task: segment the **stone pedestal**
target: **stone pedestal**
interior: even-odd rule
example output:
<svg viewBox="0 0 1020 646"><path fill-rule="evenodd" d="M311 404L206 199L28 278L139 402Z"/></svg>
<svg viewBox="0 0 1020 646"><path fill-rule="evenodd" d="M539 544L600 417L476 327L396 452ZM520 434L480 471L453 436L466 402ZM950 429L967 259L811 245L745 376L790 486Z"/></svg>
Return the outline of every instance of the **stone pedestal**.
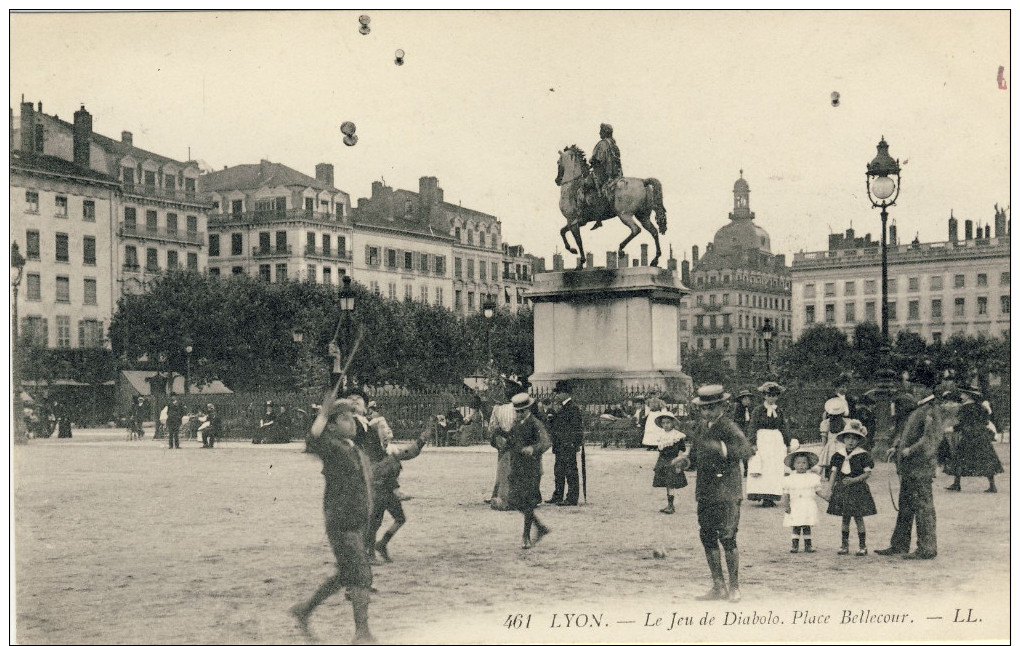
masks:
<svg viewBox="0 0 1020 646"><path fill-rule="evenodd" d="M682 372L679 341L679 303L688 292L675 272L655 267L640 267L562 271L537 274L527 297L532 301L534 312L535 372L529 380L537 389L551 389L560 380L584 380L595 385L653 388L679 395L690 394L691 378Z"/></svg>

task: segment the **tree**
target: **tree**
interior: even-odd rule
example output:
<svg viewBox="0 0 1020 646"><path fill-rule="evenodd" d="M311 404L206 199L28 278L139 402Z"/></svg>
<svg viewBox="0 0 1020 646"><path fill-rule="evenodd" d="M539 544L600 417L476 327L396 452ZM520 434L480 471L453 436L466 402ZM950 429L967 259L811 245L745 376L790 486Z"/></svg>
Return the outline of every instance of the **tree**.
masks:
<svg viewBox="0 0 1020 646"><path fill-rule="evenodd" d="M780 377L785 382L830 382L850 366L851 348L844 333L833 327L822 325L816 325L807 329L796 342L784 351L780 358Z"/></svg>
<svg viewBox="0 0 1020 646"><path fill-rule="evenodd" d="M863 376L874 375L881 366L882 347L884 342L879 326L872 322L865 322L857 325L854 329L852 348L850 359L850 368L858 375Z"/></svg>
<svg viewBox="0 0 1020 646"><path fill-rule="evenodd" d="M685 358L684 369L696 385L713 384L725 384L733 379L733 371L725 357L724 351L717 349L709 349L707 350L692 350Z"/></svg>

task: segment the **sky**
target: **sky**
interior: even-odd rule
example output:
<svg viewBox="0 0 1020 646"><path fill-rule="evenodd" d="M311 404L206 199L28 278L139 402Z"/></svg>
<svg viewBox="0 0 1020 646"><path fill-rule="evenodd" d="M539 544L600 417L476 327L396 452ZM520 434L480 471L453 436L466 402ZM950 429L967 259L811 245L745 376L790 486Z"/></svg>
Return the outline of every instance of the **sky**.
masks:
<svg viewBox="0 0 1020 646"><path fill-rule="evenodd" d="M774 253L824 250L828 234L849 228L880 237L880 218L866 197L865 168L883 135L902 165L902 192L890 213L904 242L946 240L948 215L992 223L994 204L1010 204L1010 18L1007 11L965 12L624 12L368 11L371 33L359 34L359 12L295 12L12 14L10 103L17 117L21 96L68 121L82 103L93 115L95 131L115 138L131 130L136 146L177 159L199 159L215 168L270 159L314 176L315 163L334 163L336 184L357 202L378 179L393 187L416 190L420 176L436 176L448 202L495 215L502 221L504 240L543 257L561 249L559 189L554 183L558 150L576 143L590 155L602 122L613 124L626 177L659 178L670 223L662 243L679 258L709 241L733 208L732 185L743 169L757 223L770 233ZM583 237L600 265L628 231L616 220ZM346 147L339 129L344 120L356 123L358 144ZM627 247L633 256L651 238L644 232ZM403 66L393 63L396 49L405 51ZM999 68L1008 89L999 89Z"/></svg>

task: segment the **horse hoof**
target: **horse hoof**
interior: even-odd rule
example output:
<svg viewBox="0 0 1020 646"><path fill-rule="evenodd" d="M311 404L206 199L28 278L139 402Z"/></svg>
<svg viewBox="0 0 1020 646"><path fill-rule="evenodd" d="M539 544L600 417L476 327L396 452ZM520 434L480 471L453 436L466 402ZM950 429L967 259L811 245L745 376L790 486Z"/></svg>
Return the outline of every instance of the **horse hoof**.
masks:
<svg viewBox="0 0 1020 646"><path fill-rule="evenodd" d="M657 267L658 265L658 259L654 259L654 260L650 262L650 266Z"/></svg>

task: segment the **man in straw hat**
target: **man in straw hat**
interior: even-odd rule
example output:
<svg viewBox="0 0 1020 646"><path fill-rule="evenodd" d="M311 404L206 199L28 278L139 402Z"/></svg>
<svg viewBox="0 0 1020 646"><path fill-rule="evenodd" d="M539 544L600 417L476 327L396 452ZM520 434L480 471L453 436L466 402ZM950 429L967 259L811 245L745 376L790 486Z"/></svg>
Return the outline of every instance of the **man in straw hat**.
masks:
<svg viewBox="0 0 1020 646"><path fill-rule="evenodd" d="M290 611L309 640L313 639L308 623L309 617L316 607L346 586L352 606L355 624L354 643L368 643L374 641L368 626L368 608L372 574L365 549L365 536L372 514L372 484L371 467L365 454L354 442L357 432L352 404L347 400L337 400L335 389L326 394L307 439L309 451L322 458L325 483L323 503L327 536L336 558L337 573L325 581L308 601L293 606Z"/></svg>
<svg viewBox="0 0 1020 646"><path fill-rule="evenodd" d="M542 471L542 453L552 446L545 426L534 413L535 400L527 391L514 396L511 400L515 410L516 419L507 441L507 448L511 456L509 483L508 504L510 508L520 511L524 516L522 549L529 549L551 531L535 516L534 510L542 501L540 486ZM531 529L534 524L537 530L537 536L533 544L531 537Z"/></svg>
<svg viewBox="0 0 1020 646"><path fill-rule="evenodd" d="M712 590L698 598L703 600L728 599L735 602L741 599L738 576L739 564L736 538L742 494L741 487L741 462L751 456L750 446L742 432L727 415L727 401L730 396L720 384L700 387L692 403L700 409L705 427L696 440L694 448L697 476L695 492L700 538L705 551L713 582ZM724 549L729 579L729 590L723 574L720 546Z"/></svg>
<svg viewBox="0 0 1020 646"><path fill-rule="evenodd" d="M907 559L934 559L937 554L936 529L936 518L932 494L932 482L935 476L935 458L938 444L943 435L943 410L935 395L931 394L918 401L916 407L908 416L887 454L887 459L894 459L900 480L898 512L895 528L888 548L874 551L882 556L901 555ZM934 391L938 382L938 376L928 361L918 365L911 375L911 382L918 386ZM915 552L909 553L912 529L916 523L917 547Z"/></svg>

